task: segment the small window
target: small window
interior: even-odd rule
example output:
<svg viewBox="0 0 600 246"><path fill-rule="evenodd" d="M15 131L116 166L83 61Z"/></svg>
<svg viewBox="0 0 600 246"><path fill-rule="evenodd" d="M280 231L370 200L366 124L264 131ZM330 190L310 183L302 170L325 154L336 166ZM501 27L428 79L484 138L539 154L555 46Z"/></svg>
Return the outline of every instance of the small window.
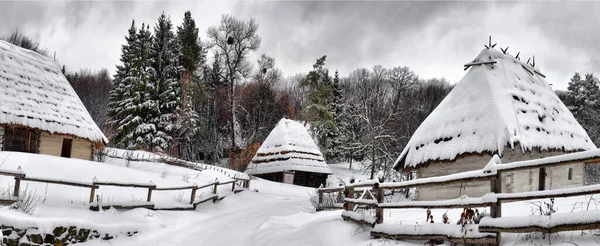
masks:
<svg viewBox="0 0 600 246"><path fill-rule="evenodd" d="M573 168L569 168L568 171L568 180L572 180L573 172Z"/></svg>
<svg viewBox="0 0 600 246"><path fill-rule="evenodd" d="M65 139L67 138L63 139L61 154L61 157L71 158L72 142L74 140L70 139Z"/></svg>

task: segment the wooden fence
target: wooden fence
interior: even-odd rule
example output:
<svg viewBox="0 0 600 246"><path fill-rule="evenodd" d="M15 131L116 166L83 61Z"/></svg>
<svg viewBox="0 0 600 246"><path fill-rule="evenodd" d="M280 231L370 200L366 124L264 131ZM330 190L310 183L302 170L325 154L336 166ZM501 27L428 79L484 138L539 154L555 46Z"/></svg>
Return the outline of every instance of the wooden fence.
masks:
<svg viewBox="0 0 600 246"><path fill-rule="evenodd" d="M237 193L250 187L250 179L246 178L234 178L234 180L222 182L216 181L203 185L194 185L171 187L158 187L153 183L137 183L121 182L103 181L83 182L43 178L27 176L24 172L20 171L4 170L0 170L0 176L7 176L14 177L15 183L13 193L13 197L6 199L0 199L0 204L8 204L18 201L20 196L20 187L22 181L33 182L37 182L70 186L76 187L89 188L90 192L89 201L91 210L107 209L111 207L118 209L130 209L142 207L150 209L165 210L194 210L198 204L211 200L215 201L225 198L217 196L217 186L231 185L231 191ZM113 204L107 203L102 203L97 199L96 192L102 186L112 186L130 188L139 188L148 189L146 202ZM151 201L153 191L172 191L175 190L191 190L189 206L158 208ZM196 194L197 190L212 187L212 194L197 201L196 200ZM236 186L239 188L236 191Z"/></svg>
<svg viewBox="0 0 600 246"><path fill-rule="evenodd" d="M593 217L598 219L589 219L590 216L578 215L579 221L571 219L564 222L559 221L540 225L515 224L513 218L502 218L502 203L550 198L567 197L596 194L600 193L600 185L594 185L551 190L515 193L502 193L501 177L502 173L524 170L568 165L576 163L595 164L600 163L600 150L589 151L544 158L536 160L499 164L491 163L485 169L437 177L425 178L403 182L391 183L381 183L371 180L358 183L348 184L343 187L318 188L319 202L323 201L324 194L335 193L344 194L344 211L341 215L344 219L371 226L371 236L375 238L383 238L417 240L442 240L464 244L499 244L501 232L509 233L538 232L552 232L591 229L600 229L600 211L592 211ZM490 207L490 216L483 218L479 225L475 225L467 233L463 233L464 228L460 225L446 224L427 224L420 231L415 232L414 225L400 225L384 224L383 209L404 209L413 208L436 209L471 208ZM474 182L485 181L490 181L491 192L482 197L472 198L462 198L434 201L407 201L391 203L384 202L384 193L389 190L393 190ZM374 195L374 199L358 199L355 192L356 188L366 188L371 190ZM356 205L375 209L375 217L355 212ZM534 216L530 218L522 218L522 221L532 221ZM453 234L443 233L454 230L459 232Z"/></svg>

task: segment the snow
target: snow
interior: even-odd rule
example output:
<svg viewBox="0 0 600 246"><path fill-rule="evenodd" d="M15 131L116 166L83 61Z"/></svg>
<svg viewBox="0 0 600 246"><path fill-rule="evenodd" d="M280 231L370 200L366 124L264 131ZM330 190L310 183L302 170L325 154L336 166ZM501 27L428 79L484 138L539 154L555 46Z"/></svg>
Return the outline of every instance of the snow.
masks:
<svg viewBox="0 0 600 246"><path fill-rule="evenodd" d="M0 125L20 125L43 130L47 132L73 135L99 143L108 143L107 139L95 123L83 104L62 73L58 64L50 59L34 52L21 48L0 40Z"/></svg>
<svg viewBox="0 0 600 246"><path fill-rule="evenodd" d="M554 156L537 159L531 160L513 162L500 165L498 165L495 167L497 171L504 170L508 170L516 168L520 168L540 166L547 164L556 163L594 159L594 158L599 159L600 157L600 149L591 150L573 153L565 154Z"/></svg>
<svg viewBox="0 0 600 246"><path fill-rule="evenodd" d="M81 245L121 245L125 246L142 245L241 245L342 245L355 246L378 245L423 245L423 241L397 241L370 239L370 232L352 222L342 220L342 210L317 212L308 212L310 196L315 189L253 178L251 182L251 189L234 195L230 185L218 186L218 195L226 198L215 203L209 202L199 204L195 211L154 211L142 208L125 211L119 211L112 209L95 212L88 209L89 189L49 184L45 196L46 184L23 181L21 187L29 186L29 190L36 189L38 195L48 198L40 203L32 216L0 207L0 221L8 221L26 226L35 226L44 231L53 226L73 225L92 228L102 232L118 234L127 231L140 231L134 237L118 237L110 241L92 240ZM23 153L0 152L0 159L8 158L1 168L14 171L19 165L27 175L68 180L91 181L95 175L99 180L115 180L144 183L151 180L159 187L185 186L195 182L200 185L214 182L215 178L224 181L230 180L225 174L215 170L198 171L182 167L166 165L160 162L130 161L128 168L124 159L109 158L103 163ZM400 224L410 231L423 233L427 229L414 230L415 226L427 227L425 220L426 209L384 209L384 222L393 230ZM102 186L96 192L104 197L104 204L109 203L145 202L148 189ZM184 192L176 191L153 191L152 201L157 208L189 207L189 190ZM526 202L503 203L502 214L506 216L531 216L530 205ZM584 196L568 198L559 198L555 200L557 212L553 217L562 214L568 216L574 205L584 201ZM463 209L431 209L432 214L438 224L445 212L454 225ZM516 234L502 234L502 240L505 245L531 244ZM583 235L579 232L574 233L573 241L579 245L595 244L592 233ZM0 176L0 189L8 188L15 184L12 177ZM212 187L198 190L196 201L211 195ZM558 233L559 239L552 239L552 245L560 244L560 240L569 240L571 232ZM351 172L344 171L334 175L346 180ZM182 182L182 174L191 174L190 182ZM163 178L160 174L167 168L171 173ZM548 245L548 239L536 243L540 245ZM175 201L175 197L182 194L182 202ZM385 197L385 201L391 203L396 202Z"/></svg>
<svg viewBox="0 0 600 246"><path fill-rule="evenodd" d="M405 207L414 206L430 207L447 206L456 206L473 207L474 204L485 204L496 203L498 199L496 195L492 193L489 193L481 197L473 198L467 196L463 196L459 198L455 199L435 201L413 201L391 202L384 202L376 205L380 208L393 207L398 207L407 206Z"/></svg>
<svg viewBox="0 0 600 246"><path fill-rule="evenodd" d="M434 223L435 224L427 223L422 224L406 225L384 224L377 224L372 231L391 235L397 234L408 235L443 235L455 238L481 238L489 236L495 237L495 233L479 233L477 225L466 225L464 229L468 232L465 234L461 225Z"/></svg>
<svg viewBox="0 0 600 246"><path fill-rule="evenodd" d="M307 172L331 174L332 173L315 142L310 136L306 128L298 122L283 118L275 127L264 141L249 165L245 172L249 174L259 174L281 172L288 170L303 171Z"/></svg>
<svg viewBox="0 0 600 246"><path fill-rule="evenodd" d="M454 160L457 155L465 153L481 153L485 152L502 154L506 146L514 148L518 142L523 152L538 148L542 150L556 149L566 151L590 150L596 148L585 131L575 119L571 113L556 95L546 80L537 73L529 73L527 69L532 70L532 66L492 48L482 51L473 62L496 61L496 64L472 66L468 72L447 96L417 129L396 161L395 165L411 168L433 160Z"/></svg>
<svg viewBox="0 0 600 246"><path fill-rule="evenodd" d="M368 214L360 213L349 211L344 210L343 212L342 210L342 216L351 218L351 219L359 221L364 221L370 224L375 224L376 220L372 215Z"/></svg>
<svg viewBox="0 0 600 246"><path fill-rule="evenodd" d="M484 217L480 222L479 227L517 228L530 227L537 227L545 229L550 229L550 228L562 225L574 225L596 223L600 223L600 210L588 210L590 211L575 212L559 214L554 214L550 216L544 216L538 215L523 217L506 217L498 218Z"/></svg>

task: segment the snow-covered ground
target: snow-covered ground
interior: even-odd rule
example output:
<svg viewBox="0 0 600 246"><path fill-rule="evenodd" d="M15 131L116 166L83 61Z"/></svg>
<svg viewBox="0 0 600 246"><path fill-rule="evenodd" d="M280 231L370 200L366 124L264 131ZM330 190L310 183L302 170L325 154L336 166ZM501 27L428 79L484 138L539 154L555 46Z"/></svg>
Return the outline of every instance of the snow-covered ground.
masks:
<svg viewBox="0 0 600 246"><path fill-rule="evenodd" d="M369 232L355 224L341 220L341 210L311 213L309 198L314 189L256 179L251 180L251 190L232 195L229 186L220 187L219 194L227 197L219 202L200 204L195 211L155 211L144 209L125 211L108 210L101 212L88 211L87 202L90 189L48 184L47 190L45 184L25 182L29 190L33 190L46 201L39 204L32 216L0 207L0 219L20 223L37 223L41 225L67 223L102 228L107 231L139 229L139 234L132 237L121 237L108 241L92 240L81 245L358 245L423 245L423 241L407 242L369 238ZM107 163L102 163L20 153L0 152L1 169L17 170L18 165L30 176L91 182L94 177L103 181L154 182L159 187L207 183L217 178L222 181L230 180L222 172L210 170L199 171L152 162L131 162L128 168L121 159L109 159ZM397 210L385 209L384 223L410 225L425 224L426 212L422 209L407 209ZM600 232L594 231L560 233L552 236L552 245L595 245L600 239ZM100 187L97 194L115 202L130 202L144 199L148 190L116 187ZM524 244L547 245L549 240L538 235L503 234L503 245L520 245ZM183 193L184 201L176 201L181 191L154 191L152 200L158 205L172 205L185 204L189 196L189 191ZM532 205L525 202L503 204L503 216L527 216L532 214ZM584 197L556 199L557 213L569 213L575 206L575 211L582 211L581 202L585 201ZM345 163L330 165L334 175L343 179L353 175L358 179L363 179L360 170L349 170ZM458 220L461 210L432 210L435 222L440 223L446 211L452 223ZM0 188L5 189L14 184L13 178L0 176ZM189 182L183 181L183 175L191 176ZM593 201L590 209L597 209Z"/></svg>

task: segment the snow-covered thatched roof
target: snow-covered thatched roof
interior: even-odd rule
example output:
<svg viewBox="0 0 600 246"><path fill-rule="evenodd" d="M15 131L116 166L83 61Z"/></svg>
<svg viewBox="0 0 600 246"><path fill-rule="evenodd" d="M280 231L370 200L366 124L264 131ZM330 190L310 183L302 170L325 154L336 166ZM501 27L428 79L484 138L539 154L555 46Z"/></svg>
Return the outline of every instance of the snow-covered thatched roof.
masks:
<svg viewBox="0 0 600 246"><path fill-rule="evenodd" d="M413 168L431 161L453 161L461 154L494 153L501 155L506 146L514 148L518 144L523 152L538 150L552 150L571 151L588 150L596 148L585 131L553 91L550 85L545 81L544 76L538 69L509 55L492 48L482 51L471 63L470 70L431 114L424 121L415 132L395 163L396 168Z"/></svg>
<svg viewBox="0 0 600 246"><path fill-rule="evenodd" d="M32 51L21 48L0 40L0 125L18 125L38 129L52 133L66 134L88 139L96 143L107 143L107 139L95 123L83 104L62 73L58 64L50 59Z"/></svg>
<svg viewBox="0 0 600 246"><path fill-rule="evenodd" d="M285 119L281 119L262 144L245 172L249 174L258 174L282 172L286 170L291 171L303 171L307 172L331 174L332 173L325 161L318 147L309 134L306 128L301 124L293 120Z"/></svg>

